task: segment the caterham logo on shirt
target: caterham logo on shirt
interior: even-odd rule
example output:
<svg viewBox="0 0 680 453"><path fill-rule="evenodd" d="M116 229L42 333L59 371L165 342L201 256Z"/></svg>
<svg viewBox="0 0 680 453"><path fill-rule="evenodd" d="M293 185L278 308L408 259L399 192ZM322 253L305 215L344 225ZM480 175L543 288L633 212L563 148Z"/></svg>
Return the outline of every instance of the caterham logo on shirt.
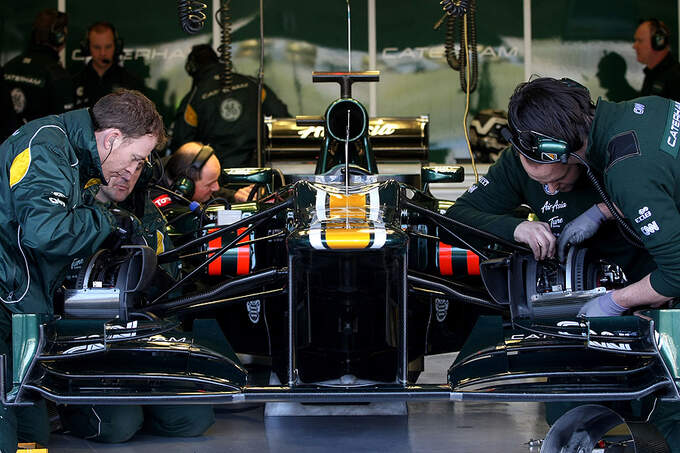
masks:
<svg viewBox="0 0 680 453"><path fill-rule="evenodd" d="M562 209L567 207L567 203L565 202L561 202L557 199L553 202L555 203L550 203L550 201L546 201L544 205L542 206L541 211L543 213L550 212L554 212L557 210Z"/></svg>
<svg viewBox="0 0 680 453"><path fill-rule="evenodd" d="M660 149L674 157L677 157L678 151L677 143L678 141L678 134L680 131L680 102L673 102L669 107L669 111L667 117L665 132L660 146Z"/></svg>

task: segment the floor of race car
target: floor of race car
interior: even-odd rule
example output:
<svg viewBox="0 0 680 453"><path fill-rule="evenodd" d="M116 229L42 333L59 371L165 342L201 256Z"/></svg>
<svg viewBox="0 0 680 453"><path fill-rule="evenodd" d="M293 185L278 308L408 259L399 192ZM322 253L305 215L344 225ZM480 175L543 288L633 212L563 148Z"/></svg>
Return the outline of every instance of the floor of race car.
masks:
<svg viewBox="0 0 680 453"><path fill-rule="evenodd" d="M408 403L409 416L350 416L264 417L263 406L236 413L228 406L216 408L216 422L203 437L195 438L165 438L139 434L126 444L103 444L84 440L61 434L53 434L49 449L50 453L69 452L105 452L132 453L153 451L167 453L205 453L233 451L281 452L370 452L387 451L391 453L408 452L485 452L502 451L510 453L531 451L527 444L528 440L543 438L548 430L544 417L544 406L538 403L442 402ZM441 383L455 355L445 354L426 358L426 372L421 375L419 383Z"/></svg>

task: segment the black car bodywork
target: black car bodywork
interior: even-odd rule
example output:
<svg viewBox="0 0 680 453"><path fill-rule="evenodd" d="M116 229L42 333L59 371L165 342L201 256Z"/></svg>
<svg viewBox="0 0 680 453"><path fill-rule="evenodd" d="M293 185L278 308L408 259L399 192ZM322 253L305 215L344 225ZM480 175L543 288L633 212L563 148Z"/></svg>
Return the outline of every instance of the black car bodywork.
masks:
<svg viewBox="0 0 680 453"><path fill-rule="evenodd" d="M395 400L612 401L654 397L678 400L678 367L674 343L680 336L680 321L673 310L655 311L648 317L576 318L582 302L621 282L619 270L582 250L574 249L565 264L535 261L525 249L441 215L448 203L435 199L429 192L378 174L366 130L365 111L346 89L322 119L328 132L321 156L333 149L332 157L319 159L316 174L280 188L260 200L227 209L212 207L206 215L208 225L187 243L157 256L144 247L131 247L120 252L103 251L87 263L76 288L68 291L59 309L62 319L45 320L36 315L14 315L12 370L3 359L0 373L11 372L13 385L1 391L4 404L28 404L36 394L58 403L95 404L239 403L244 401L351 402ZM220 313L221 329L238 352L267 357L280 384L255 384L218 333L213 335L208 321L194 320L193 333L182 332L175 318L187 315L210 318ZM450 351L461 351L439 385L416 384L424 355ZM178 260L193 264L180 282L158 280L157 264ZM458 168L425 168L423 183L461 179ZM268 181L271 170L231 170L232 180ZM204 283L178 296L176 290L198 280ZM352 74L329 75L351 86ZM232 223L219 225L227 210Z"/></svg>

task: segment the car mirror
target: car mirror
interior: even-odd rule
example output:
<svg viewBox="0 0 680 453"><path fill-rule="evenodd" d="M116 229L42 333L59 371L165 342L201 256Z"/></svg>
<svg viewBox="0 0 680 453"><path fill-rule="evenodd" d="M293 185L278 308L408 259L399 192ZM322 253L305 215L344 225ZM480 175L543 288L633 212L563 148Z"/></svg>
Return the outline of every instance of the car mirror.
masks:
<svg viewBox="0 0 680 453"><path fill-rule="evenodd" d="M421 168L421 179L423 186L423 191L429 192L429 184L434 183L459 183L464 181L464 168L461 166L429 166Z"/></svg>
<svg viewBox="0 0 680 453"><path fill-rule="evenodd" d="M227 168L222 171L221 183L225 185L231 185L240 184L247 185L251 184L272 185L273 171L271 168Z"/></svg>

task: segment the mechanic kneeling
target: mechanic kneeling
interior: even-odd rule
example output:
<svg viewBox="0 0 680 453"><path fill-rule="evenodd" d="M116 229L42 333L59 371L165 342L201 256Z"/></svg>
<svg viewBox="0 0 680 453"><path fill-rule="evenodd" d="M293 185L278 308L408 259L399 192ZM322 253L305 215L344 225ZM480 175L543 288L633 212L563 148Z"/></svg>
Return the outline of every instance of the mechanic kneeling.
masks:
<svg viewBox="0 0 680 453"><path fill-rule="evenodd" d="M1 172L0 195L4 208L0 212L0 293L0 353L7 353L7 365L11 369L11 314L36 313L48 319L53 313L52 300L68 266L74 258L84 258L93 254L111 234L126 235L129 230L129 216L118 216L93 200L83 196L84 180L94 177L110 182L115 176L127 181L142 164L153 148L166 142L162 120L153 103L139 92L122 90L104 97L90 110L84 109L31 121L19 129L0 146ZM44 405L38 404L35 409L40 413L26 416L10 407L0 406L0 452L15 452L18 440L47 443L49 433Z"/></svg>
<svg viewBox="0 0 680 453"><path fill-rule="evenodd" d="M128 441L141 429L148 433L168 437L193 437L202 435L214 422L214 413L211 405L93 406L72 405L59 407L62 424L66 432L83 438L102 442L115 443ZM127 202L124 206L139 214L143 223L136 230L141 234L145 242L159 253L173 246L164 232L166 224L165 218L148 197L145 184L134 188L143 170L141 166L129 179L114 175L107 185L100 185L98 180L89 181L87 190L96 194L96 199L111 209L121 213L129 212L119 208L119 203ZM128 197L133 189L143 197Z"/></svg>

